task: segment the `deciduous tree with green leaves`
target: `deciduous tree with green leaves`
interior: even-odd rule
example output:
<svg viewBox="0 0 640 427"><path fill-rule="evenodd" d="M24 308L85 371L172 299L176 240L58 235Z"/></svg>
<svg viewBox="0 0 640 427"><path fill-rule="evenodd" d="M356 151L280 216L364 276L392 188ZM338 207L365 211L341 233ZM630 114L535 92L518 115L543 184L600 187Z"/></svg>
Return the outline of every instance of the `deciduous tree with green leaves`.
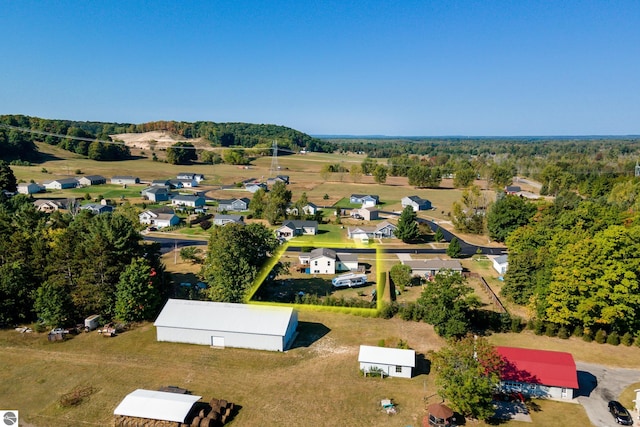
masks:
<svg viewBox="0 0 640 427"><path fill-rule="evenodd" d="M161 292L157 278L159 274L148 263L144 258L135 258L120 275L120 279L116 287L116 293L115 314L116 318L125 322L139 321L149 319L156 315L161 298Z"/></svg>
<svg viewBox="0 0 640 427"><path fill-rule="evenodd" d="M495 349L485 338L468 335L458 340L451 340L443 348L432 354L433 371L436 375L436 385L440 396L451 404L452 408L466 417L486 420L494 415L493 396L500 382L500 373L504 363Z"/></svg>
<svg viewBox="0 0 640 427"><path fill-rule="evenodd" d="M404 291L404 288L411 285L412 277L412 269L407 265L398 263L392 266L390 270L390 275L391 279L396 286L402 291Z"/></svg>
<svg viewBox="0 0 640 427"><path fill-rule="evenodd" d="M387 167L383 165L378 165L374 168L373 173L374 181L379 184L382 184L386 182L388 171Z"/></svg>
<svg viewBox="0 0 640 427"><path fill-rule="evenodd" d="M527 224L536 211L536 206L532 203L520 197L513 195L506 195L492 204L487 215L487 227L490 237L495 240L500 242L504 242L510 233L519 227Z"/></svg>
<svg viewBox="0 0 640 427"><path fill-rule="evenodd" d="M278 181L273 186L268 195L267 201L264 212L264 215L271 225L276 224L279 220L285 216L286 209L289 205L292 197L292 193L284 182Z"/></svg>
<svg viewBox="0 0 640 427"><path fill-rule="evenodd" d="M197 160L197 154L195 148L192 144L185 142L177 142L167 149L166 153L167 157L167 162L171 164L181 165L185 165Z"/></svg>

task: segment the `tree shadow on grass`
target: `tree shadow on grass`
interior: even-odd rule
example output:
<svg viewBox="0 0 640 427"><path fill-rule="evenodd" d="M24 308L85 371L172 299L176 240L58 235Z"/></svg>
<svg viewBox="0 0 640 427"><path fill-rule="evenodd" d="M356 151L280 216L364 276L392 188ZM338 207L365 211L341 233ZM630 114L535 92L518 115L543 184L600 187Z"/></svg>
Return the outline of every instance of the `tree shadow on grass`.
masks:
<svg viewBox="0 0 640 427"><path fill-rule="evenodd" d="M323 324L315 322L299 322L297 332L298 334L291 346L290 349L308 347L329 333L331 330Z"/></svg>

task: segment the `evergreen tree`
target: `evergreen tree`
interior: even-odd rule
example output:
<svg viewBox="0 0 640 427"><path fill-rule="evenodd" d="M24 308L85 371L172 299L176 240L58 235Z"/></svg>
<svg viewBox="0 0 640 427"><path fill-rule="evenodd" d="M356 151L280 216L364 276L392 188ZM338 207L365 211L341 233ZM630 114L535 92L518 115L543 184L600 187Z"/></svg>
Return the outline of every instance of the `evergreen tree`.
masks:
<svg viewBox="0 0 640 427"><path fill-rule="evenodd" d="M13 171L7 163L3 161L0 161L0 190L5 190L11 192L17 191L17 181Z"/></svg>
<svg viewBox="0 0 640 427"><path fill-rule="evenodd" d="M417 240L420 236L420 232L416 220L417 216L415 212L411 206L406 206L403 210L400 216L398 221L396 230L394 231L394 235L401 240L406 243L411 242Z"/></svg>
<svg viewBox="0 0 640 427"><path fill-rule="evenodd" d="M461 255L461 251L462 251L460 243L457 237L453 237L450 242L448 247L446 251L447 255L451 257L452 258L457 258Z"/></svg>
<svg viewBox="0 0 640 427"><path fill-rule="evenodd" d="M437 242L441 242L443 239L444 241L444 235L442 229L439 227L438 227L435 232L434 237L434 241Z"/></svg>

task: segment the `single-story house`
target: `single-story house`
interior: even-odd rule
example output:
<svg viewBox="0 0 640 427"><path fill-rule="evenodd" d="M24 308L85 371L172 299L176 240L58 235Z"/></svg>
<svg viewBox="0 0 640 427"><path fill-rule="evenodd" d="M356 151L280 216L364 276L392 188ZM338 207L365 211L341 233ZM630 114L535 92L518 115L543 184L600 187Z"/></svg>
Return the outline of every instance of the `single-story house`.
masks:
<svg viewBox="0 0 640 427"><path fill-rule="evenodd" d="M151 182L151 186L160 186L171 187L171 180L167 179L156 179L158 180L154 180Z"/></svg>
<svg viewBox="0 0 640 427"><path fill-rule="evenodd" d="M277 175L276 177L267 179L267 184L269 185L273 185L277 182L283 182L288 185L290 177L285 175Z"/></svg>
<svg viewBox="0 0 640 427"><path fill-rule="evenodd" d="M506 194L515 195L521 192L522 191L520 186L506 186L504 191L505 191Z"/></svg>
<svg viewBox="0 0 640 427"><path fill-rule="evenodd" d="M228 211L226 212L233 211L240 212L249 210L250 199L246 198L240 198L238 199L224 199L218 200L218 206L217 210L220 211Z"/></svg>
<svg viewBox="0 0 640 427"><path fill-rule="evenodd" d="M350 195L350 203L357 204L362 204L363 207L370 206L375 206L380 203L378 195L371 195L355 194Z"/></svg>
<svg viewBox="0 0 640 427"><path fill-rule="evenodd" d="M157 341L163 341L198 344L224 348L229 347L244 348L260 350L281 351L287 350L293 342L298 322L297 312L290 307L213 302L189 300L169 299L162 310L154 324L157 331Z"/></svg>
<svg viewBox="0 0 640 427"><path fill-rule="evenodd" d="M302 215L306 215L311 216L315 215L318 211L318 207L314 204L310 202L307 203L307 204L301 207ZM286 209L286 213L289 215L299 215L298 209L295 205L291 205Z"/></svg>
<svg viewBox="0 0 640 427"><path fill-rule="evenodd" d="M213 220L213 225L223 226L230 223L236 223L243 224L244 217L242 215L230 214L216 214Z"/></svg>
<svg viewBox="0 0 640 427"><path fill-rule="evenodd" d="M357 254L349 253L339 253L334 250L325 248L317 248L307 253L300 253L299 260L301 264L309 266L309 274L336 274L336 272L349 271L358 271L358 258Z"/></svg>
<svg viewBox="0 0 640 427"><path fill-rule="evenodd" d="M374 226L366 226L348 227L347 232L350 239L366 241L375 238L394 238L394 232L397 227L393 224L387 221L383 221Z"/></svg>
<svg viewBox="0 0 640 427"><path fill-rule="evenodd" d="M294 237L301 235L316 235L318 230L318 221L292 220L286 220L282 225L275 230L276 237L281 238L288 240Z"/></svg>
<svg viewBox="0 0 640 427"><path fill-rule="evenodd" d="M177 181L177 182L181 183L183 189L184 188L191 188L198 187L198 182L194 179L179 179L175 180L171 180L172 184Z"/></svg>
<svg viewBox="0 0 640 427"><path fill-rule="evenodd" d="M78 181L74 178L65 178L59 179L49 181L45 181L43 184L46 189L51 190L56 190L74 188L78 187Z"/></svg>
<svg viewBox="0 0 640 427"><path fill-rule="evenodd" d="M156 186L152 185L151 187L146 188L141 191L141 195L149 200L154 202L167 201L171 198L172 194L167 186Z"/></svg>
<svg viewBox="0 0 640 427"><path fill-rule="evenodd" d="M137 184L141 183L139 177L129 176L113 176L111 179L111 184L127 184L125 185L133 184Z"/></svg>
<svg viewBox="0 0 640 427"><path fill-rule="evenodd" d="M544 350L509 347L496 347L497 352L505 362L501 375L501 388L505 393L518 392L532 397L565 399L569 400L573 399L574 391L579 388L575 361L570 353Z"/></svg>
<svg viewBox="0 0 640 427"><path fill-rule="evenodd" d="M182 172L177 174L177 179L183 180L184 179L189 180L193 180L198 184L205 179L203 174L195 173L186 173Z"/></svg>
<svg viewBox="0 0 640 427"><path fill-rule="evenodd" d="M259 190L261 189L265 191L269 190L268 189L267 185L264 183L258 183L252 182L254 183L249 183L245 184L245 190L250 192L251 193L255 193Z"/></svg>
<svg viewBox="0 0 640 427"><path fill-rule="evenodd" d="M107 181L105 177L97 175L88 175L77 179L79 185L85 187L83 186L88 186L106 184Z"/></svg>
<svg viewBox="0 0 640 427"><path fill-rule="evenodd" d="M162 208L161 209L147 210L139 214L139 220L141 224L144 224L154 226L159 229L177 225L180 223L180 218L175 214L173 210Z"/></svg>
<svg viewBox="0 0 640 427"><path fill-rule="evenodd" d="M18 183L17 188L17 192L21 194L24 194L28 195L38 193L42 191L44 191L44 187L36 183Z"/></svg>
<svg viewBox="0 0 640 427"><path fill-rule="evenodd" d="M184 184L183 184L182 180L175 179L171 179L170 181L169 179L169 184L170 188L175 189L180 189L184 188Z"/></svg>
<svg viewBox="0 0 640 427"><path fill-rule="evenodd" d="M36 199L33 203L37 210L40 212L50 213L65 208L64 204L61 202L56 200L40 199Z"/></svg>
<svg viewBox="0 0 640 427"><path fill-rule="evenodd" d="M126 396L114 410L114 415L131 417L177 423L185 423L187 418L191 412L194 404L200 400L201 396L162 391L157 391L137 389Z"/></svg>
<svg viewBox="0 0 640 427"><path fill-rule="evenodd" d="M113 207L109 205L103 204L93 203L89 203L91 204L86 204L79 207L82 210L88 210L95 214L109 213L113 212Z"/></svg>
<svg viewBox="0 0 640 427"><path fill-rule="evenodd" d="M205 206L205 200L203 197L192 195L177 195L171 199L171 204L175 206L183 206L196 208Z"/></svg>
<svg viewBox="0 0 640 427"><path fill-rule="evenodd" d="M351 209L350 215L352 218L364 220L368 221L375 220L379 219L379 210L375 207L360 207L362 208Z"/></svg>
<svg viewBox="0 0 640 427"><path fill-rule="evenodd" d="M417 196L408 196L401 198L401 202L403 209L407 206L411 206L415 212L423 210L428 210L432 208L432 204L429 200L423 199Z"/></svg>
<svg viewBox="0 0 640 427"><path fill-rule="evenodd" d="M360 365L360 370L367 374L373 370L379 372L387 376L394 377L411 378L416 364L415 350L392 348L371 346L361 345L358 358Z"/></svg>
<svg viewBox="0 0 640 427"><path fill-rule="evenodd" d="M506 273L508 266L508 255L504 254L493 258L493 261L492 259L494 269L501 275L503 275Z"/></svg>
<svg viewBox="0 0 640 427"><path fill-rule="evenodd" d="M462 266L458 260L445 260L438 258L433 259L419 260L408 260L402 261L403 264L411 267L413 276L419 276L421 277L426 276L427 280L434 277L442 271L449 271L462 273L463 269Z"/></svg>

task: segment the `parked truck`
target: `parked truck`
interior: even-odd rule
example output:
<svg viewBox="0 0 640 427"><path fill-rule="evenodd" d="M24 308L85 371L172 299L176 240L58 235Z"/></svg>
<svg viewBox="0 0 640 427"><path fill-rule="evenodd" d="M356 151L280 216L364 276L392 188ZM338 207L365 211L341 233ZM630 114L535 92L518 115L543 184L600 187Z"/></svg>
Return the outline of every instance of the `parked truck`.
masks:
<svg viewBox="0 0 640 427"><path fill-rule="evenodd" d="M85 319L85 323L84 326L85 332L87 332L95 330L99 326L100 320L100 316L98 315L92 315Z"/></svg>

